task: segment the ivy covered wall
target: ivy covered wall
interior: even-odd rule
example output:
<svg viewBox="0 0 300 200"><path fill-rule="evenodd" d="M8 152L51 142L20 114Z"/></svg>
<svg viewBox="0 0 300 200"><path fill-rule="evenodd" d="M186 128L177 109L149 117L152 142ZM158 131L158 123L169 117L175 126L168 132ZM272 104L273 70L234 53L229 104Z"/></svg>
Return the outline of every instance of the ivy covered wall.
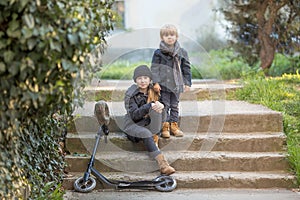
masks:
<svg viewBox="0 0 300 200"><path fill-rule="evenodd" d="M76 106L82 102L80 94L85 84L85 80L89 80L95 71L100 70L96 59L99 53L91 53L95 48L105 44L105 38L113 26L113 20L114 16L111 10L113 0L25 0L0 0L0 135L0 199L10 199L14 194L18 196L24 186L29 185L31 189L31 198L35 199L45 193L43 189L46 183L54 181L57 187L61 180L64 163L63 157L60 152L59 143L63 134L66 120Z"/></svg>

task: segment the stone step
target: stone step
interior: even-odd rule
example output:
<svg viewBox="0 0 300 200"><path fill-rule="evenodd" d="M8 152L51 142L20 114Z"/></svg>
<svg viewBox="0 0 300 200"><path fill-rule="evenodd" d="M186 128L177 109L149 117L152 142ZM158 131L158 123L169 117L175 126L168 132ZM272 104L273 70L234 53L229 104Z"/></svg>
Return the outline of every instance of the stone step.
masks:
<svg viewBox="0 0 300 200"><path fill-rule="evenodd" d="M192 89L192 90L188 92L182 93L180 97L180 101L187 100L197 100L202 99L200 100L209 99L225 99L226 94L231 90L235 90L240 87L229 87L227 88L222 88L206 89L208 88L200 89ZM125 90L121 88L111 89L113 88L107 89L103 88L87 87L84 92L85 92L85 99L87 99L90 101L96 101L105 98L106 100L113 101L122 101L124 98L126 90Z"/></svg>
<svg viewBox="0 0 300 200"><path fill-rule="evenodd" d="M193 79L191 88L189 92L182 93L180 97L181 100L188 100L211 99L225 99L226 94L231 90L235 90L242 87L241 85L235 84L231 82L226 82L212 79L210 80L201 80ZM94 101L105 98L106 100L115 101L121 101L124 99L124 95L126 91L134 82L131 80L101 80L100 82L97 80L93 80L90 86L86 87L84 91L85 91L86 99Z"/></svg>
<svg viewBox="0 0 300 200"><path fill-rule="evenodd" d="M282 121L282 113L274 111L260 105L256 105L241 101L209 101L181 101L179 104L179 113L180 119L179 123L181 128L184 132L199 133L222 133L226 132L235 133L270 132L283 132ZM96 132L98 128L98 123L93 114L95 102L86 102L83 108L77 109L74 113L74 118L73 123L69 128L69 132ZM122 102L108 102L111 117L111 121L109 125L110 132L118 132L122 129L125 112L124 103Z"/></svg>
<svg viewBox="0 0 300 200"><path fill-rule="evenodd" d="M274 187L289 188L294 187L296 182L295 176L289 174L289 166L285 152L285 138L282 125L282 114L271 110L263 106L239 101L207 100L197 102L199 92L204 88L193 89L186 97L189 101L182 100L179 105L180 125L185 134L183 138L161 139L159 144L161 149L169 162L177 171L174 175L178 183L178 188L270 188ZM122 131L122 126L125 113L124 102L108 102L110 110L111 120L109 127L111 133L108 138L108 144L104 144L103 139L98 148L95 163L95 167L112 179L129 180L149 180L159 175L157 163L149 157L142 143L134 144L126 139ZM94 145L96 133L99 127L98 123L93 114L95 102L86 102L83 108L77 109L74 113L74 122L68 131L66 147L72 154L65 157L69 167L65 169L75 176L63 179L65 189L71 189L75 178L83 175L89 161L89 155ZM214 92L218 97L225 92L219 88L211 89L211 84L209 89L210 98ZM117 97L114 101L121 97L124 90L118 92L116 88L111 91L111 97ZM101 189L102 184L96 186ZM73 155L74 151L78 154Z"/></svg>
<svg viewBox="0 0 300 200"><path fill-rule="evenodd" d="M179 171L172 175L176 179L177 183L177 189L189 189L212 188L247 188L251 189L274 188L292 188L296 186L296 180L294 176L288 173L280 171L250 172L228 171L204 171L190 172ZM104 172L100 171L105 177L111 180L134 181L148 180L152 180L156 177L159 176L159 172L149 173L139 173L117 172ZM83 176L83 172L78 173L70 173L68 177L64 179L63 183L63 187L68 190L73 190L73 184L75 180L79 177ZM105 189L109 188L108 186L97 181L96 189Z"/></svg>
<svg viewBox="0 0 300 200"><path fill-rule="evenodd" d="M184 150L193 151L200 151L206 148L210 147L212 151L225 151L248 152L280 152L285 150L285 141L286 137L284 133L263 133L241 134L234 133L218 134L197 134L187 133L182 137L172 137L168 139L162 138L159 139L159 146L162 151L186 151ZM106 144L103 139L100 140L100 144L97 152L99 153L103 151L145 151L144 142L134 143L127 139L124 133L110 133ZM96 133L87 133L73 134L69 133L67 136L66 143L67 148L70 153L74 153L87 154L91 153L94 146Z"/></svg>
<svg viewBox="0 0 300 200"><path fill-rule="evenodd" d="M181 171L251 171L255 172L264 171L288 171L289 166L285 153L269 152L223 152L187 151L177 152L171 151L163 152L169 162L176 170ZM100 155L96 154L95 165L96 168L106 172L116 171L139 172L152 172L159 169L155 160L150 159L146 152L143 151L135 152L122 151L124 152L104 152ZM67 171L72 172L80 172L85 170L89 161L89 157L70 156L66 156L66 160L68 164Z"/></svg>

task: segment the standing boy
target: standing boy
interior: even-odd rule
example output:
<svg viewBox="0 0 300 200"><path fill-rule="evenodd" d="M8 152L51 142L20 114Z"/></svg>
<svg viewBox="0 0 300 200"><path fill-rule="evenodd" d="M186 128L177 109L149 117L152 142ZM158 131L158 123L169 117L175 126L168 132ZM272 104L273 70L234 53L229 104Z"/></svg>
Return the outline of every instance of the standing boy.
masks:
<svg viewBox="0 0 300 200"><path fill-rule="evenodd" d="M191 86L191 73L190 64L187 51L180 47L178 40L178 33L177 28L173 25L167 24L162 27L160 31L160 35L161 41L158 49L153 54L151 69L153 76L154 89L156 92L160 92L162 101L164 103L167 114L166 120L163 124L161 136L165 138L169 138L171 134L177 137L183 137L183 132L179 128L178 124L179 118L179 109L178 107L180 94L185 91L189 91Z"/></svg>
<svg viewBox="0 0 300 200"><path fill-rule="evenodd" d="M137 83L129 87L125 94L125 98L124 102L127 113L125 116L124 131L127 135L129 139L135 142L142 140L150 156L156 160L159 166L161 174L169 175L175 172L175 169L169 165L167 161L155 142L153 136L157 134L160 131L162 123L164 105L158 100L149 101L148 98L151 90L150 85L152 77L152 74L149 68L145 65L140 65L135 69L133 77L134 82Z"/></svg>

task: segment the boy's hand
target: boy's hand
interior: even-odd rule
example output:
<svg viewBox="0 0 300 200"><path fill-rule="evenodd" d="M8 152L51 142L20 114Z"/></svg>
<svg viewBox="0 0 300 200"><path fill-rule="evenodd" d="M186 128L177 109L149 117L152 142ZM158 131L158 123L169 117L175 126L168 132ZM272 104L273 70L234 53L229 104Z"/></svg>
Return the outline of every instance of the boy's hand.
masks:
<svg viewBox="0 0 300 200"><path fill-rule="evenodd" d="M184 88L184 92L186 92L190 91L190 86L185 85Z"/></svg>
<svg viewBox="0 0 300 200"><path fill-rule="evenodd" d="M154 91L158 93L160 93L161 88L159 84L157 83L155 83L153 87Z"/></svg>

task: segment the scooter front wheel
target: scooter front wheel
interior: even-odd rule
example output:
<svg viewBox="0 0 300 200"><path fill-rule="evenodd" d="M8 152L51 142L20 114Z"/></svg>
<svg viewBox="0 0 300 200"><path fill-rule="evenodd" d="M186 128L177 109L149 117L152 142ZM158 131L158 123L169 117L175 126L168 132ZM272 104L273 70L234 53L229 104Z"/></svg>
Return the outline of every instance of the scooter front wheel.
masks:
<svg viewBox="0 0 300 200"><path fill-rule="evenodd" d="M164 176L160 176L153 180L156 181L162 181L162 183L154 187L159 191L166 192L170 192L174 190L176 188L177 184L176 180L172 177L171 176L167 176L163 175Z"/></svg>
<svg viewBox="0 0 300 200"><path fill-rule="evenodd" d="M86 193L92 191L96 186L96 181L93 177L89 177L87 181L85 182L83 178L84 177L79 177L81 178L76 179L74 183L74 189L78 192Z"/></svg>

